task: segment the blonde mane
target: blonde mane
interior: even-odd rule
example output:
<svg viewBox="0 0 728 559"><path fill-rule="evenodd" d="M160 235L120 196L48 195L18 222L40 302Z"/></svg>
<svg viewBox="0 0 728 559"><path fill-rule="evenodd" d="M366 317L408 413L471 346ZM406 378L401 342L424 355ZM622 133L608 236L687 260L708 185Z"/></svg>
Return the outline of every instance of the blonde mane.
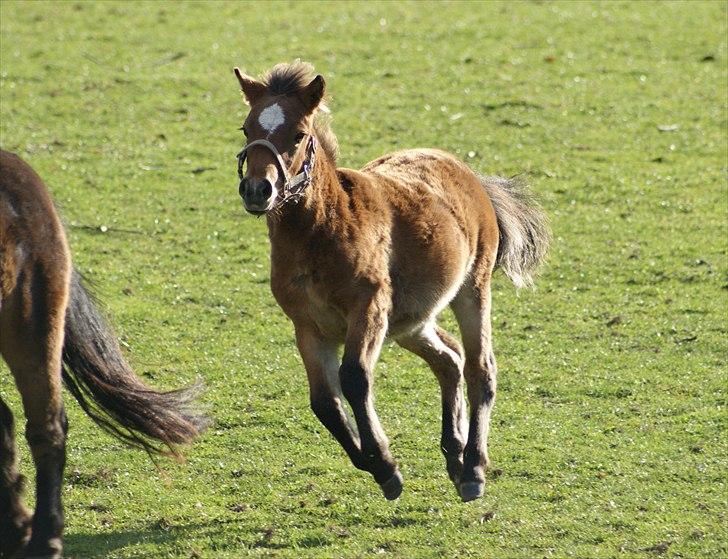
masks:
<svg viewBox="0 0 728 559"><path fill-rule="evenodd" d="M280 63L273 67L263 78L263 82L270 94L275 95L293 95L312 81L315 76L314 67L310 63L299 60L289 63ZM338 141L330 126L331 120L328 107L322 102L315 118L314 125L315 134L318 140L331 163L335 166L337 162L339 151Z"/></svg>

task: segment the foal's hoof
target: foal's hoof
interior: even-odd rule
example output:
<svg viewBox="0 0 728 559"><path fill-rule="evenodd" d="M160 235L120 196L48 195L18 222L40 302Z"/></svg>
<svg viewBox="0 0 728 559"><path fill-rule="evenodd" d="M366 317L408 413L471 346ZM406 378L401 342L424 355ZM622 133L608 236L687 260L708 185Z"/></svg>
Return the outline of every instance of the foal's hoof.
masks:
<svg viewBox="0 0 728 559"><path fill-rule="evenodd" d="M459 489L460 495L463 502L471 501L483 496L484 492L485 483L481 481L472 481L470 482L464 482L460 484Z"/></svg>
<svg viewBox="0 0 728 559"><path fill-rule="evenodd" d="M403 478L400 472L396 471L394 475L390 479L384 483L380 485L386 499L389 500L395 500L401 495L403 487Z"/></svg>
<svg viewBox="0 0 728 559"><path fill-rule="evenodd" d="M462 462L455 462L453 463L448 463L447 468L448 475L451 481L454 485L457 491L460 485L460 481L462 474L463 466Z"/></svg>

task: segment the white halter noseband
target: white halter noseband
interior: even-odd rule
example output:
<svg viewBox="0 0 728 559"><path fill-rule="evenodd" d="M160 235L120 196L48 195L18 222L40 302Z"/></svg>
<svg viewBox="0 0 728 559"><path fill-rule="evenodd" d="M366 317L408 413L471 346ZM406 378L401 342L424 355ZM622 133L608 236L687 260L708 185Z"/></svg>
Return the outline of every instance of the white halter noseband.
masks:
<svg viewBox="0 0 728 559"><path fill-rule="evenodd" d="M268 149L274 156L277 166L283 175L284 179L283 192L283 198L275 205L279 206L291 201L297 202L302 197L305 190L311 181L311 176L315 162L316 137L310 133L306 148L306 156L303 163L301 172L292 177L291 176L280 154L275 146L267 140L261 139L250 142L237 154L238 166L238 175L241 181L244 179L243 166L247 156L247 152L251 147L259 145Z"/></svg>

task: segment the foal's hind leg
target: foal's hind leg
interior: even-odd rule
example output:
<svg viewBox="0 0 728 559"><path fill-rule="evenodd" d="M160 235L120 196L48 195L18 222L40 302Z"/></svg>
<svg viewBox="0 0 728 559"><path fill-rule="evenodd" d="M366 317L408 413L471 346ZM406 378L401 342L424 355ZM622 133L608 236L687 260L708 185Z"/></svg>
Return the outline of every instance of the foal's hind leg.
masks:
<svg viewBox="0 0 728 559"><path fill-rule="evenodd" d="M0 397L0 559L13 557L27 542L30 536L31 514L22 503L21 498L23 479L17 470L14 424L12 412Z"/></svg>
<svg viewBox="0 0 728 559"><path fill-rule="evenodd" d="M483 495L485 482L485 471L488 461L487 443L491 413L496 393L496 364L492 349L490 312L491 308L490 281L488 277L480 284L471 283L464 285L452 303L452 307L460 327L466 357L464 370L471 412L468 438L464 453L464 465L459 489L463 501L470 501Z"/></svg>
<svg viewBox="0 0 728 559"><path fill-rule="evenodd" d="M463 352L458 342L445 331L434 324L427 324L419 331L396 340L401 346L422 358L430 367L439 381L442 397L442 426L441 449L446 461L447 470L450 478L458 489L463 466L463 452L467 438L466 412L462 384Z"/></svg>

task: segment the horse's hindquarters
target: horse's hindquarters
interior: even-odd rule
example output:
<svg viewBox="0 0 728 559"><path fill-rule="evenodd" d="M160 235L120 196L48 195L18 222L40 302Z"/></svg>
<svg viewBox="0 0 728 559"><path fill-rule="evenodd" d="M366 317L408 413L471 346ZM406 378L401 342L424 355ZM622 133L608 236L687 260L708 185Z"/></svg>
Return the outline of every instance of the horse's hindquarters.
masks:
<svg viewBox="0 0 728 559"><path fill-rule="evenodd" d="M395 336L400 331L406 331L433 318L451 301L458 291L473 264L475 256L469 237L449 212L438 209L431 209L427 216L415 221L403 221L393 235L391 260L389 273L392 287L392 311L390 323L390 333Z"/></svg>

